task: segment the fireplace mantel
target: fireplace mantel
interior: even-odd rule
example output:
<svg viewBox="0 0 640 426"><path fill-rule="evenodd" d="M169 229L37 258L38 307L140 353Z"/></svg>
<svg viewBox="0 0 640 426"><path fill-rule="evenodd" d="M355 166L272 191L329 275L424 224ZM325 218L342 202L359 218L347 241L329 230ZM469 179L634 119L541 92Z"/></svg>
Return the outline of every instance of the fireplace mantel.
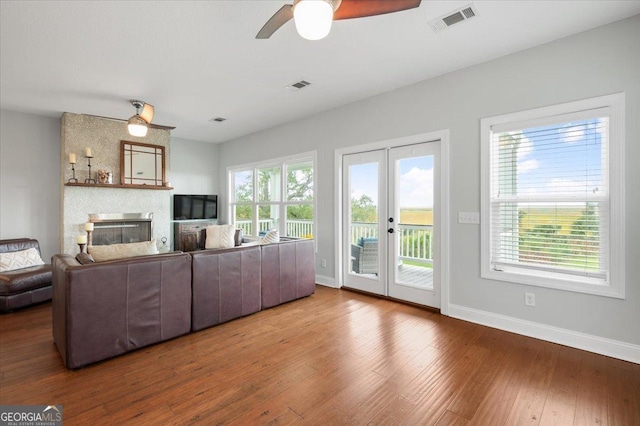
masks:
<svg viewBox="0 0 640 426"><path fill-rule="evenodd" d="M79 183L65 183L64 186L90 187L103 188L109 188L132 189L137 189L160 190L173 190L173 187L165 186L138 185L130 184L122 185L124 184L101 184Z"/></svg>

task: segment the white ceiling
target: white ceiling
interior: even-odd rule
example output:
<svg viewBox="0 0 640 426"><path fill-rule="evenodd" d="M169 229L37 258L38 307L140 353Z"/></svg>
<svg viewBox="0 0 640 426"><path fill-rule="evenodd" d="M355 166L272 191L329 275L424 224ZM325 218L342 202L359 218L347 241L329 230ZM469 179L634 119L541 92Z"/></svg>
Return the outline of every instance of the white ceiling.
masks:
<svg viewBox="0 0 640 426"><path fill-rule="evenodd" d="M335 22L328 38L313 43L298 36L291 21L267 40L255 40L256 32L286 1L0 1L0 108L60 118L63 111L128 119L136 111L127 101L138 98L156 106L155 124L176 126L172 136L209 142L222 142L261 130L576 33L640 13L640 1L473 1L479 16L436 34L430 29L428 22L472 2L423 0L420 8L381 16ZM290 92L283 87L303 79L313 83L300 91ZM219 115L228 119L222 123L213 123L208 120Z"/></svg>

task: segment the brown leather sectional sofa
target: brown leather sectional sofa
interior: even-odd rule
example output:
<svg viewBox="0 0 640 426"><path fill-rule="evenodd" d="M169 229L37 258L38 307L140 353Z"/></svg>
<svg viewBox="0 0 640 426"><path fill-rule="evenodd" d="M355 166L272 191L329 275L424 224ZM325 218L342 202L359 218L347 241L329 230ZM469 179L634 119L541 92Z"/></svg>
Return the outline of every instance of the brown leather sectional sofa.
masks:
<svg viewBox="0 0 640 426"><path fill-rule="evenodd" d="M262 307L261 298L261 289L262 283L260 271L261 259L261 245L252 247L217 250L204 250L191 253L193 278L192 279L192 331L196 331L260 311Z"/></svg>
<svg viewBox="0 0 640 426"><path fill-rule="evenodd" d="M16 270L0 273L0 313L7 313L17 309L50 300L52 293L51 264L45 264ZM26 250L34 247L41 256L40 249L38 240L25 238L19 239L0 240L0 253L5 253Z"/></svg>
<svg viewBox="0 0 640 426"><path fill-rule="evenodd" d="M74 369L191 332L196 331L257 312L263 309L310 295L315 291L315 273L314 244L312 240L291 240L269 245L198 251L189 253L171 253L81 265L71 255L56 255L52 258L53 278L53 333L55 343L67 368Z"/></svg>

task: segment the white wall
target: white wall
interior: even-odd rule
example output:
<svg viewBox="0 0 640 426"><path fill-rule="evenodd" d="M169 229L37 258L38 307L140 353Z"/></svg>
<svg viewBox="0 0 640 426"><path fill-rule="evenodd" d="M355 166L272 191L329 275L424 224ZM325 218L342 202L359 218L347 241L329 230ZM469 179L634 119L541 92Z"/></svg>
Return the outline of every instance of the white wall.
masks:
<svg viewBox="0 0 640 426"><path fill-rule="evenodd" d="M59 252L60 196L60 120L52 118L4 110L0 110L0 239L21 238L27 237L39 239L43 260L48 262L53 254Z"/></svg>
<svg viewBox="0 0 640 426"><path fill-rule="evenodd" d="M218 145L214 144L171 137L172 169L168 179L174 188L173 194L218 194L218 164L219 150Z"/></svg>
<svg viewBox="0 0 640 426"><path fill-rule="evenodd" d="M451 270L450 305L545 326L640 346L640 233L640 169L637 165L640 153L640 15L629 19L377 96L220 145L220 191L225 195L225 169L230 166L312 150L318 151L317 195L320 201L318 205L318 257L329 261L326 268L317 267L317 274L335 277L334 252L336 246L334 216L334 150L339 148L446 129L450 129ZM480 226L457 224L457 211L480 211L480 118L577 100L617 92L626 92L626 223L627 235L626 300L615 299L482 279L480 275ZM535 292L536 308L524 307L524 291Z"/></svg>

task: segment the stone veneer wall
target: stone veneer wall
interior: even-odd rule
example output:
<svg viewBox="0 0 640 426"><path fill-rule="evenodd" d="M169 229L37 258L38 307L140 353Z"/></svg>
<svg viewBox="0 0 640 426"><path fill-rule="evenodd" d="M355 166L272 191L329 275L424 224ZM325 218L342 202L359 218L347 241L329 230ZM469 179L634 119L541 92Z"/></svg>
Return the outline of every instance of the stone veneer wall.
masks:
<svg viewBox="0 0 640 426"><path fill-rule="evenodd" d="M165 179L170 182L170 131L150 128L146 137L142 138L134 137L128 134L125 122L78 114L64 113L61 118L61 187L62 201L61 252L71 254L78 254L77 236L85 233L84 225L88 220L88 215L95 213L153 213L153 236L160 247L162 237L167 237L167 246L171 248L171 197L172 191L122 188L84 187L66 186L64 185L72 175L71 166L68 161L70 153L76 153L76 177L81 184L88 177L88 164L85 155L85 148L90 146L93 156L91 161L93 178L96 179L97 171L101 169L113 172L113 184L120 183L120 141L124 140L157 145L165 147Z"/></svg>

